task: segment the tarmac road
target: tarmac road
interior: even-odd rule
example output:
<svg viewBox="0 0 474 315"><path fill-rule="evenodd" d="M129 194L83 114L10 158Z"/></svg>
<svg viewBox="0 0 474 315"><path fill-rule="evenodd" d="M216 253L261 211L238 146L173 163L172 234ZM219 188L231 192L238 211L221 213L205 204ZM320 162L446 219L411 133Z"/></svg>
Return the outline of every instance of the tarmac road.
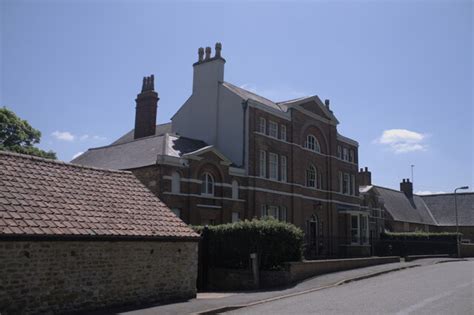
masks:
<svg viewBox="0 0 474 315"><path fill-rule="evenodd" d="M236 310L225 314L358 314L447 314L474 314L474 260L429 265L388 274L302 295L282 299Z"/></svg>

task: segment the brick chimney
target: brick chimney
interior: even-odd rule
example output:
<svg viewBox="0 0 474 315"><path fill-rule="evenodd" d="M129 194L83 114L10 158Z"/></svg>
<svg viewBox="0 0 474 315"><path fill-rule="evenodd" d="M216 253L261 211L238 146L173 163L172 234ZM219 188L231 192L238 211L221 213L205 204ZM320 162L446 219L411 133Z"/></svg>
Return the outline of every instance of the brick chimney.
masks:
<svg viewBox="0 0 474 315"><path fill-rule="evenodd" d="M408 198L412 198L413 196L413 185L408 178L407 179L403 179L401 183L400 184L400 191L404 193L407 197Z"/></svg>
<svg viewBox="0 0 474 315"><path fill-rule="evenodd" d="M221 56L222 44L218 42L215 45L215 53L214 57L211 57L211 47L201 48L198 49L198 61L193 64L194 73L193 74L193 93L203 93L207 94L213 90L217 90L218 83L224 81L224 71L225 59Z"/></svg>
<svg viewBox="0 0 474 315"><path fill-rule="evenodd" d="M359 178L359 185L362 186L368 186L372 185L371 180L371 173L368 169L368 167L365 167L365 169L361 168L358 174Z"/></svg>
<svg viewBox="0 0 474 315"><path fill-rule="evenodd" d="M137 95L136 102L136 113L135 120L134 139L155 135L156 129L157 105L159 99L157 94L154 90L154 75L143 78L143 81L141 93Z"/></svg>

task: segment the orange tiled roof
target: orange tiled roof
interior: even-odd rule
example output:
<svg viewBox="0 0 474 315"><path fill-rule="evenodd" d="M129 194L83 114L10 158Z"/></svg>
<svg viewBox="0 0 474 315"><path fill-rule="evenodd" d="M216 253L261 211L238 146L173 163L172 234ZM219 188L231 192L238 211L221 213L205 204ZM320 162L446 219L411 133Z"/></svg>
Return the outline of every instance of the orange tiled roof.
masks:
<svg viewBox="0 0 474 315"><path fill-rule="evenodd" d="M75 236L159 238L195 238L199 237L187 225L178 218L130 172L107 170L87 167L30 156L0 151L0 236Z"/></svg>

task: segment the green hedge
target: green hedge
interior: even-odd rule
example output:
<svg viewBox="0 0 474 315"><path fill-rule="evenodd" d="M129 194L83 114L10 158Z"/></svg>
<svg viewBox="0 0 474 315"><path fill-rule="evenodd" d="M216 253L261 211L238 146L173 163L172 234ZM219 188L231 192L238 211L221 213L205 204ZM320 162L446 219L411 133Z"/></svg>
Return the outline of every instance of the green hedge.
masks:
<svg viewBox="0 0 474 315"><path fill-rule="evenodd" d="M400 255L398 256L417 255L446 254L456 254L456 233L437 233L415 232L395 233L387 232L380 235L380 240L376 241L374 245L375 255L383 256Z"/></svg>
<svg viewBox="0 0 474 315"><path fill-rule="evenodd" d="M255 252L259 255L260 269L265 270L273 270L280 269L284 262L293 261L300 261L302 257L303 240L304 236L303 231L292 224L281 222L271 218L261 220L243 221L235 223L212 226L207 227L207 232L203 226L194 226L193 229L204 237L200 248L208 254L208 262L211 267L230 268L237 268L241 269L250 267L250 254Z"/></svg>

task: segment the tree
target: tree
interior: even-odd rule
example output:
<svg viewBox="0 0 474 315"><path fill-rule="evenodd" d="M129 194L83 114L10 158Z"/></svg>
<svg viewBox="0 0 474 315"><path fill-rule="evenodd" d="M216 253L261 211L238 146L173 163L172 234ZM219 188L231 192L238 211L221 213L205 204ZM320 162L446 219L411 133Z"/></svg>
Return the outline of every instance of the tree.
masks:
<svg viewBox="0 0 474 315"><path fill-rule="evenodd" d="M52 159L56 159L56 153L52 151L47 152L36 147L34 145L40 143L41 132L30 125L27 121L20 118L12 111L4 107L0 109L0 150L10 151L25 154L33 155Z"/></svg>

